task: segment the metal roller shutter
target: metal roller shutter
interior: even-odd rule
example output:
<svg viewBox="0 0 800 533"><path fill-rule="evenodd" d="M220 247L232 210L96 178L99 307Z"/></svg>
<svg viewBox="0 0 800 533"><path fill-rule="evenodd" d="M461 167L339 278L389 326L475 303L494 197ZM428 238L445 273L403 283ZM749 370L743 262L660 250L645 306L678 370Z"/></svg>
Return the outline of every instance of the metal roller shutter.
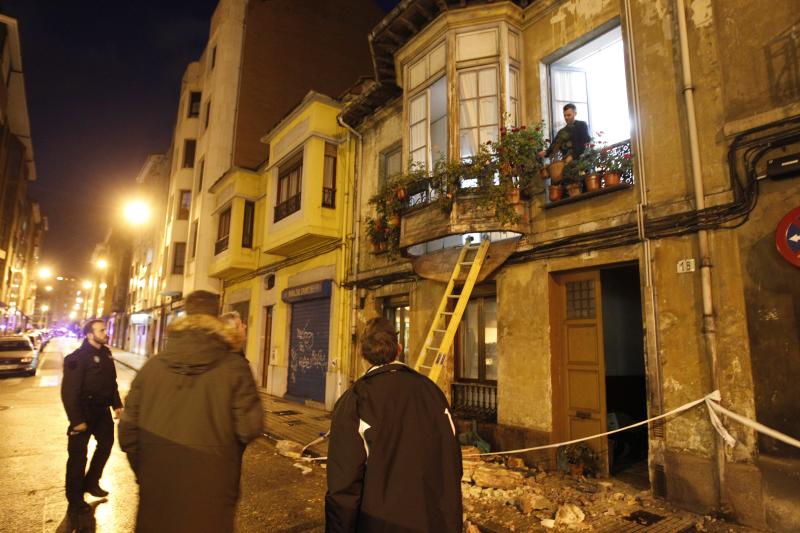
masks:
<svg viewBox="0 0 800 533"><path fill-rule="evenodd" d="M325 380L328 362L328 354L330 322L330 297L293 303L291 314L290 350L287 391L289 395L324 402L325 396Z"/></svg>

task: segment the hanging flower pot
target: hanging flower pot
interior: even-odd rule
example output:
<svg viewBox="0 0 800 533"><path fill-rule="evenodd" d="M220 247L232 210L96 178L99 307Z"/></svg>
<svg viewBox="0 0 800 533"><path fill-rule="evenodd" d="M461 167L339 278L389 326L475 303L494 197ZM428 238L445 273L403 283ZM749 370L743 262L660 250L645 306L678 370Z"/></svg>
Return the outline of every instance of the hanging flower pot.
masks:
<svg viewBox="0 0 800 533"><path fill-rule="evenodd" d="M372 244L373 253L378 253L380 250L381 252L381 242L379 242L373 241Z"/></svg>
<svg viewBox="0 0 800 533"><path fill-rule="evenodd" d="M587 175L584 179L584 183L586 187L587 192L595 191L600 189L600 177L595 173Z"/></svg>
<svg viewBox="0 0 800 533"><path fill-rule="evenodd" d="M578 182L579 183L571 183L567 185L567 192L569 197L577 196L582 194L582 184Z"/></svg>
<svg viewBox="0 0 800 533"><path fill-rule="evenodd" d="M554 161L549 165L548 170L549 175L551 179L552 183L557 183L561 180L565 164L565 161Z"/></svg>
<svg viewBox="0 0 800 533"><path fill-rule="evenodd" d="M388 247L388 242L386 241L382 241L378 243L378 247L379 251L387 251Z"/></svg>
<svg viewBox="0 0 800 533"><path fill-rule="evenodd" d="M544 179L548 178L549 176L548 168L544 166L540 169L539 173L541 178Z"/></svg>
<svg viewBox="0 0 800 533"><path fill-rule="evenodd" d="M405 188L403 187L398 187L395 191L395 195L397 199L398 200L402 202L403 201L407 198L407 193Z"/></svg>
<svg viewBox="0 0 800 533"><path fill-rule="evenodd" d="M560 200L563 198L564 190L564 186L558 184L548 186L548 194L550 202L555 202Z"/></svg>
<svg viewBox="0 0 800 533"><path fill-rule="evenodd" d="M387 223L388 227L396 227L400 225L400 215L398 214L392 214L387 217Z"/></svg>
<svg viewBox="0 0 800 533"><path fill-rule="evenodd" d="M603 177L604 187L612 187L620 184L621 178L619 172L606 172Z"/></svg>
<svg viewBox="0 0 800 533"><path fill-rule="evenodd" d="M520 201L520 189L517 187L513 187L506 192L506 199L509 204L518 204Z"/></svg>

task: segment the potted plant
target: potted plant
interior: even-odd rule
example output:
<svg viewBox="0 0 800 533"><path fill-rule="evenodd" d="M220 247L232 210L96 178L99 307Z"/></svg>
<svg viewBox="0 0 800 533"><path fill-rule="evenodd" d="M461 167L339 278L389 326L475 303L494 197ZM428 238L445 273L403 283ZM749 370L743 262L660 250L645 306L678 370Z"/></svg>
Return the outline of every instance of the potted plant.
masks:
<svg viewBox="0 0 800 533"><path fill-rule="evenodd" d="M555 202L561 200L564 194L564 186L560 183L551 183L548 187L548 197L551 202Z"/></svg>
<svg viewBox="0 0 800 533"><path fill-rule="evenodd" d="M605 147L600 150L598 164L604 171L603 177L604 187L611 187L619 185L622 174L629 172L632 168L634 156L632 153L615 150L610 147Z"/></svg>
<svg viewBox="0 0 800 533"><path fill-rule="evenodd" d="M534 127L529 127L522 125L510 128L502 128L497 142L487 144L492 147L496 156L501 182L506 178L513 187L509 191L510 195L509 202L519 202L520 192L532 196L538 192L532 190L536 176L541 175L544 169L543 162L538 154L545 148L544 129L544 123L542 122Z"/></svg>
<svg viewBox="0 0 800 533"><path fill-rule="evenodd" d="M388 245L387 240L387 235L386 231L387 227L384 221L380 218L375 218L369 217L366 221L367 235L373 247L373 252L376 253L386 250Z"/></svg>
<svg viewBox="0 0 800 533"><path fill-rule="evenodd" d="M578 164L574 161L567 163L564 167L563 174L561 182L566 188L569 197L573 197L582 194L583 182L582 177L580 176Z"/></svg>
<svg viewBox="0 0 800 533"><path fill-rule="evenodd" d="M576 162L580 175L581 175L587 192L598 190L600 187L600 178L597 171L597 167L600 151L596 148L594 143L590 142L586 147Z"/></svg>

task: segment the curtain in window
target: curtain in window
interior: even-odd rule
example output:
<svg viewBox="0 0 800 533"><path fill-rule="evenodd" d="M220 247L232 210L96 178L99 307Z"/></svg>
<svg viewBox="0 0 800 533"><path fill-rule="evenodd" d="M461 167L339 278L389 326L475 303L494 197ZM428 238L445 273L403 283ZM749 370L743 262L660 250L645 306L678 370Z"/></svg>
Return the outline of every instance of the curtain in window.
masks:
<svg viewBox="0 0 800 533"><path fill-rule="evenodd" d="M411 162L427 165L427 93L426 91L410 101L409 116L410 132L409 141Z"/></svg>
<svg viewBox="0 0 800 533"><path fill-rule="evenodd" d="M479 144L498 140L499 119L497 67L489 67L483 69L459 73L459 131L460 154L462 158L471 156L477 153Z"/></svg>

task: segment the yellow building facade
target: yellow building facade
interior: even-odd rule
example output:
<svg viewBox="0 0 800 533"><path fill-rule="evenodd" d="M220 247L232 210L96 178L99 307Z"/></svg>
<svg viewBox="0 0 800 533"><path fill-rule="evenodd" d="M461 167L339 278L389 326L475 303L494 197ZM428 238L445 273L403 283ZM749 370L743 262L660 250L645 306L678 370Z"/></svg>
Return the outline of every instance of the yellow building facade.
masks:
<svg viewBox="0 0 800 533"><path fill-rule="evenodd" d="M348 353L351 322L351 291L344 287L350 253L349 245L352 228L350 213L354 162L354 141L337 120L342 107L334 99L311 91L296 108L262 139L269 147L269 161L256 170L233 168L211 186L217 235L209 273L223 281L223 311L237 310L248 325L246 355L257 377L257 382L267 393L330 409L347 386Z"/></svg>

